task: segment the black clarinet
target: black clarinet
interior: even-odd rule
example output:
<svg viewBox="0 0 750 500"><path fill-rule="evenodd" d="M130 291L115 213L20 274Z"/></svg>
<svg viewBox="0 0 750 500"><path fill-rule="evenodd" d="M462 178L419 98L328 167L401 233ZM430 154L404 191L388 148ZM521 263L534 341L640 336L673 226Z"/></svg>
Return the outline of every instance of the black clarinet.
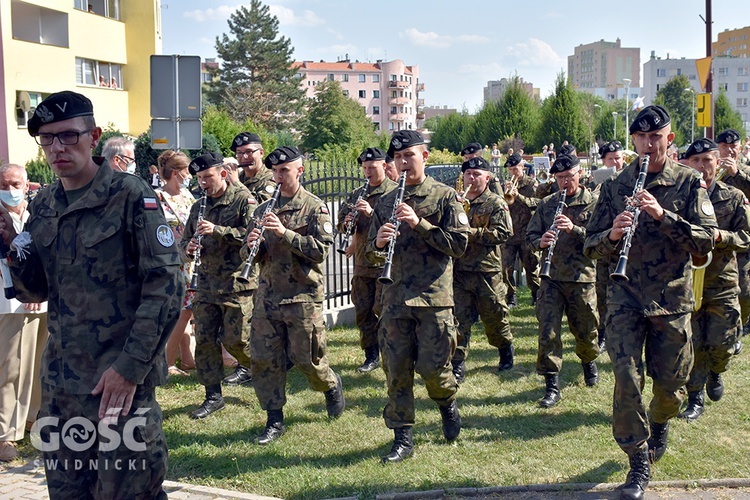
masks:
<svg viewBox="0 0 750 500"><path fill-rule="evenodd" d="M387 253L382 275L378 279L379 282L385 284L390 284L394 282L391 276L392 263L395 244L398 233L400 222L395 216L398 205L402 203L405 189L406 172L401 172L399 180L397 194L393 207L391 216L388 222L392 223L395 226L393 234L388 243Z"/></svg>
<svg viewBox="0 0 750 500"><path fill-rule="evenodd" d="M554 239L548 248L548 250L546 257L539 275L541 277L546 277L550 279L551 261L559 235L559 229L553 224ZM566 192L563 188L561 191L561 197L553 218L553 220L563 213L562 212L566 205Z"/></svg>
<svg viewBox="0 0 750 500"><path fill-rule="evenodd" d="M12 299L16 297L16 292L12 280L8 265L7 250L2 238L0 238L0 273L2 277L4 292L6 299Z"/></svg>
<svg viewBox="0 0 750 500"><path fill-rule="evenodd" d="M265 227L262 225L262 221L265 216L273 211L280 195L281 183L277 183L272 196L259 220L260 228L261 232L257 239L253 241L252 245L250 246L248 256L246 260L242 271L239 277L240 280L247 282L252 271L253 265L253 261L258 252Z"/></svg>
<svg viewBox="0 0 750 500"><path fill-rule="evenodd" d="M342 254L346 254L346 249L349 245L349 239L356 225L360 212L355 208L355 215L346 226L340 246L337 251ZM365 198L369 184L369 177L362 187L354 204L355 207L359 202Z"/></svg>
<svg viewBox="0 0 750 500"><path fill-rule="evenodd" d="M617 282L627 282L629 279L626 274L627 264L633 236L638 226L638 222L641 209L635 200L635 196L644 189L650 157L647 153L641 160L640 171L631 197L626 206L626 210L633 214L633 224L627 228L623 240L623 245L615 271L610 274L610 278Z"/></svg>
<svg viewBox="0 0 750 500"><path fill-rule="evenodd" d="M202 234L195 237L198 246L195 250L193 255L194 255L191 279L188 291L197 291L199 284L198 268L201 264L201 250ZM199 224L204 218L206 206L207 194L206 190L204 189L201 196L196 226L196 231Z"/></svg>

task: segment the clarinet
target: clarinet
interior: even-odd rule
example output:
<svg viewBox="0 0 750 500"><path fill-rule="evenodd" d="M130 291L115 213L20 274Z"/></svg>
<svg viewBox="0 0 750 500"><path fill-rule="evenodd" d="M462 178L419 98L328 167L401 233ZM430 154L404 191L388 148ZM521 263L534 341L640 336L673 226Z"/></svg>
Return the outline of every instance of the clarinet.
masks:
<svg viewBox="0 0 750 500"><path fill-rule="evenodd" d="M640 171L631 197L626 206L626 211L633 213L633 222L631 226L626 228L622 247L619 258L618 263L614 272L610 274L610 278L619 283L630 281L626 274L626 269L633 236L638 226L638 222L641 209L635 202L635 196L644 189L650 157L647 153L641 160Z"/></svg>
<svg viewBox="0 0 750 500"><path fill-rule="evenodd" d="M359 215L359 211L355 209L355 215L346 226L345 231L343 234L341 245L337 250L339 253L344 254L346 253L346 249L349 245L349 239L356 225ZM369 184L369 177L363 185L355 202L355 207L359 202L365 198Z"/></svg>
<svg viewBox="0 0 750 500"><path fill-rule="evenodd" d="M260 230L261 232L257 239L253 241L252 245L250 246L248 255L241 273L239 279L245 282L249 281L249 277L253 267L253 261L259 249L264 230L265 229L262 223L263 218L268 214L272 212L277 202L280 195L281 183L277 183L273 194L260 218Z"/></svg>
<svg viewBox="0 0 750 500"><path fill-rule="evenodd" d="M559 229L553 225L554 238L550 245L541 270L539 276L542 277L550 278L551 261L558 238L559 234ZM566 192L563 188L561 191L561 197L553 218L553 220L563 213L562 212L566 205Z"/></svg>
<svg viewBox="0 0 750 500"><path fill-rule="evenodd" d="M392 223L395 226L393 234L388 243L387 253L382 275L378 279L379 282L383 284L392 284L391 272L395 243L398 233L400 222L395 216L398 205L402 203L404 194L406 178L406 172L402 172L400 175L397 193L394 203L391 216L388 222Z"/></svg>
<svg viewBox="0 0 750 500"><path fill-rule="evenodd" d="M195 237L198 246L195 250L193 256L194 256L192 274L190 284L187 290L190 291L198 291L199 279L197 269L201 264L201 250L202 234ZM206 206L207 194L206 190L204 189L201 196L196 226L196 230L200 223L204 218Z"/></svg>

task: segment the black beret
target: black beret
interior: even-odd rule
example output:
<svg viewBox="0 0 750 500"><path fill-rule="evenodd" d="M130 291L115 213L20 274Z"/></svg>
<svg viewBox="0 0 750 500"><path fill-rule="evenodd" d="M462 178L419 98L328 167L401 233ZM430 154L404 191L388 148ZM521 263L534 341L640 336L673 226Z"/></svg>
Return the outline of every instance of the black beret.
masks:
<svg viewBox="0 0 750 500"><path fill-rule="evenodd" d="M690 144L684 155L684 158L689 158L695 155L700 154L711 151L718 151L718 146L715 142L710 139L706 138L701 138Z"/></svg>
<svg viewBox="0 0 750 500"><path fill-rule="evenodd" d="M461 151L461 155L466 155L475 153L483 150L483 148L481 144L476 142L473 142L469 144Z"/></svg>
<svg viewBox="0 0 750 500"><path fill-rule="evenodd" d="M515 153L511 155L510 155L507 160L504 166L505 167L511 167L519 165L522 161L522 157L519 153Z"/></svg>
<svg viewBox="0 0 750 500"><path fill-rule="evenodd" d="M569 155L559 155L556 159L551 167L549 171L550 174L554 174L563 172L569 170L578 165L579 165L580 161L577 156Z"/></svg>
<svg viewBox="0 0 750 500"><path fill-rule="evenodd" d="M659 105L651 105L642 109L638 114L629 128L629 133L634 134L637 132L648 132L658 130L667 126L671 121L670 115L665 108Z"/></svg>
<svg viewBox="0 0 750 500"><path fill-rule="evenodd" d="M573 155L576 150L576 149L573 145L569 144L565 145L563 145L558 149L557 153L558 157L560 155Z"/></svg>
<svg viewBox="0 0 750 500"><path fill-rule="evenodd" d="M301 154L297 148L290 146L282 146L269 153L264 161L265 166L270 169L276 165L282 165L301 158Z"/></svg>
<svg viewBox="0 0 750 500"><path fill-rule="evenodd" d="M387 152L388 156L393 158L396 151L400 151L418 145L425 144L425 140L421 133L411 130L403 130L394 132L391 139L389 148Z"/></svg>
<svg viewBox="0 0 750 500"><path fill-rule="evenodd" d="M37 136L41 125L57 122L80 116L93 116L93 106L91 101L84 95L70 91L64 91L51 94L38 105L31 119L28 120L27 129L31 136Z"/></svg>
<svg viewBox="0 0 750 500"><path fill-rule="evenodd" d="M462 166L461 171L464 172L468 169L476 169L485 170L489 171L490 169L489 163L482 157L475 157L463 162Z"/></svg>
<svg viewBox="0 0 750 500"><path fill-rule="evenodd" d="M210 168L223 165L224 158L219 152L208 152L192 160L188 167L189 171L192 175L196 175L199 172L207 170Z"/></svg>
<svg viewBox="0 0 750 500"><path fill-rule="evenodd" d="M357 161L360 165L366 161L370 161L385 160L386 156L385 152L379 148L366 148L357 159Z"/></svg>
<svg viewBox="0 0 750 500"><path fill-rule="evenodd" d="M261 139L257 134L248 132L242 132L234 138L230 149L235 153L237 148L243 145L250 144L261 144Z"/></svg>
<svg viewBox="0 0 750 500"><path fill-rule="evenodd" d="M623 151L624 149L621 143L615 140L616 141L611 141L601 146L599 150L599 157L604 158L606 154L612 152Z"/></svg>
<svg viewBox="0 0 750 500"><path fill-rule="evenodd" d="M394 162L394 160L390 155L386 153L385 157L385 161L386 163L390 163Z"/></svg>
<svg viewBox="0 0 750 500"><path fill-rule="evenodd" d="M727 129L718 134L716 142L721 143L732 144L738 142L741 138L739 132L734 129Z"/></svg>

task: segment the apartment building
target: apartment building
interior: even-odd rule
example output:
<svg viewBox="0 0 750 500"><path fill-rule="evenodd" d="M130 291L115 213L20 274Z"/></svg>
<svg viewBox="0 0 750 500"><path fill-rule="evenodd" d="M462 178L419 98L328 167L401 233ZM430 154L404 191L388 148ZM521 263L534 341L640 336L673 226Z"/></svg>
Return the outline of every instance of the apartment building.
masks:
<svg viewBox="0 0 750 500"><path fill-rule="evenodd" d="M750 57L750 47L749 43L750 33L750 26L732 30L725 30L717 35L717 41L712 43L712 57L728 56L735 57Z"/></svg>
<svg viewBox="0 0 750 500"><path fill-rule="evenodd" d="M424 100L419 97L425 89L424 83L419 83L419 69L417 65L407 66L400 59L387 62L378 59L376 63L351 62L348 58L335 62L325 62L299 61L294 63L301 78L301 88L305 90L307 98L313 98L317 84L326 80L339 82L345 95L359 103L376 129L390 132L399 130L420 129L424 120Z"/></svg>
<svg viewBox="0 0 750 500"><path fill-rule="evenodd" d="M93 101L98 124L104 126L111 124L122 132L137 135L147 130L150 124L150 55L162 53L161 14L161 0L0 0L0 105L5 117L0 122L0 160L23 164L37 156L38 147L27 133L26 126L38 103L51 93L62 90L71 90L84 94Z"/></svg>
<svg viewBox="0 0 750 500"><path fill-rule="evenodd" d="M630 99L637 98L640 91L640 48L630 48L622 47L620 37L614 42L600 41L578 46L574 49L574 54L568 57L568 78L576 88L593 94L608 100L624 98L626 89L630 87ZM630 80L630 85L626 84L625 80Z"/></svg>
<svg viewBox="0 0 750 500"><path fill-rule="evenodd" d="M487 82L487 86L483 90L484 95L483 104L485 105L490 102L501 100L505 92L511 85L513 83L512 79L502 78L500 80L490 81ZM521 86L532 99L540 99L540 89L534 87L532 83L523 81L523 78L519 78L519 83Z"/></svg>

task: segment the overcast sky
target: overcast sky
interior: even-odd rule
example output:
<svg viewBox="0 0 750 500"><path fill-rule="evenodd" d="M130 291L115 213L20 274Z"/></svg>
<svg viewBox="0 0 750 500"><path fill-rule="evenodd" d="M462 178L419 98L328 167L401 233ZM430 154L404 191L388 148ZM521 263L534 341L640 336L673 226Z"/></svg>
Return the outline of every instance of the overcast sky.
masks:
<svg viewBox="0 0 750 500"><path fill-rule="evenodd" d="M705 0L634 0L623 2L537 0L533 1L478 0L461 2L442 0L381 0L374 2L331 0L273 0L266 3L279 20L279 33L291 39L294 60L335 61L348 55L351 60L368 61L401 59L406 65L419 65L420 81L426 84L426 92L420 95L428 106L446 106L474 112L482 104L483 90L487 82L516 74L540 89L543 98L551 93L556 75L567 68L567 59L576 46L600 40L614 41L619 37L624 47L640 47L642 65L653 51L662 58L705 58L705 54ZM163 54L199 55L203 58L216 57L215 42L217 36L229 32L227 19L243 2L228 0L162 0ZM750 23L750 18L742 14L741 3L715 0L713 8L713 41L721 30L740 28Z"/></svg>

